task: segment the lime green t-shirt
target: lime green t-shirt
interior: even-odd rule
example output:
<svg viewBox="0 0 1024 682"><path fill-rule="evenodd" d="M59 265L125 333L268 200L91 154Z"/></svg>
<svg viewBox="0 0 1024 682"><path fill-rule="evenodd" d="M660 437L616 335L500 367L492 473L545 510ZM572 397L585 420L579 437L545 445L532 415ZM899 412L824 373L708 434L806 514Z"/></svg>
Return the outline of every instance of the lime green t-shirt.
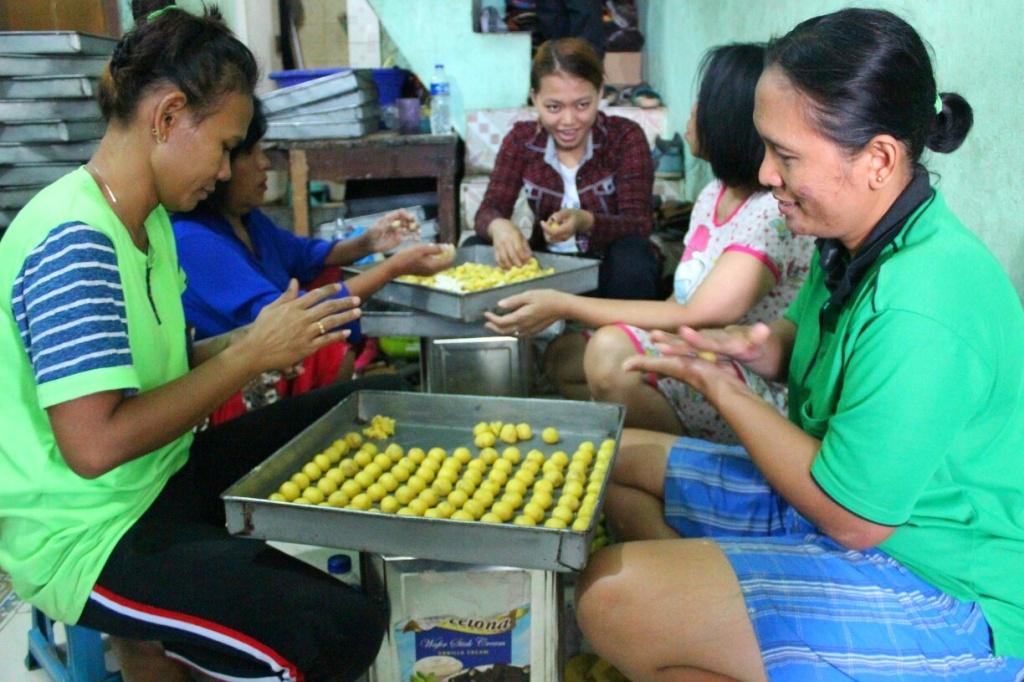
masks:
<svg viewBox="0 0 1024 682"><path fill-rule="evenodd" d="M993 632L996 654L1024 657L1024 316L1018 296L995 257L950 211L938 193L914 213L896 239L884 250L838 315L821 312L828 295L818 262L786 316L798 326L789 375L789 418L823 443L812 467L812 475L824 491L843 507L872 522L898 527L880 547L922 578L961 600L978 601Z"/></svg>
<svg viewBox="0 0 1024 682"><path fill-rule="evenodd" d="M42 190L15 218L0 245L0 409L4 435L0 440L0 566L11 574L16 592L52 617L75 624L103 566L119 539L150 505L171 475L185 463L192 438L191 433L94 479L81 478L70 469L60 453L45 408L101 391L122 390L129 394L147 391L180 377L188 371L185 324L180 298L184 285L168 214L159 205L144 221L150 244L147 255L135 246L88 173L81 167Z"/></svg>

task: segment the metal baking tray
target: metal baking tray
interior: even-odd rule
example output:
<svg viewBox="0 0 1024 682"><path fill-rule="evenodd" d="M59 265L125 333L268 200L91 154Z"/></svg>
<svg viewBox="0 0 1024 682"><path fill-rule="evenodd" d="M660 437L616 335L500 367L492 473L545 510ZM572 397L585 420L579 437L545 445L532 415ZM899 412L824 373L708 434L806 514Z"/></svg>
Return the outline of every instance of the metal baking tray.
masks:
<svg viewBox="0 0 1024 682"><path fill-rule="evenodd" d="M445 317L471 322L482 319L485 311L497 309L498 301L514 294L538 288L550 288L572 293L583 293L597 288L599 260L537 252L533 252L541 268L555 267L555 274L473 293L457 293L399 281L392 281L386 284L372 296L375 300L400 305ZM473 262L496 265L493 247L478 245L457 249L453 266L468 262ZM355 273L361 272L363 268L356 266L347 266L344 270Z"/></svg>
<svg viewBox="0 0 1024 682"><path fill-rule="evenodd" d="M292 108L268 118L269 121L306 119L316 116L322 116L333 113L347 110L374 107L379 103L376 91L364 90L360 89L340 96ZM350 114L349 118L353 118Z"/></svg>
<svg viewBox="0 0 1024 682"><path fill-rule="evenodd" d="M344 400L223 493L229 533L241 536L448 561L539 569L567 572L585 567L607 486L605 481L590 527L584 532L508 524L497 524L394 515L321 506L299 505L266 499L295 471L345 433L360 428L378 413L397 419L395 435L388 440L406 447L442 447L449 450L464 445L473 449L472 426L479 421L510 420L530 422L536 431L535 438L519 445L520 449L537 447L547 454L559 449L571 454L583 440L599 441L620 438L625 408L620 405L571 401L372 391L358 391ZM563 437L557 445L546 445L538 438L541 427L556 426Z"/></svg>
<svg viewBox="0 0 1024 682"><path fill-rule="evenodd" d="M327 123L317 120L309 121L284 119L280 120L269 121L265 137L268 141L277 140L300 140L346 138L359 137L375 131L379 128L379 121L375 119L362 121Z"/></svg>
<svg viewBox="0 0 1024 682"><path fill-rule="evenodd" d="M108 56L86 56L68 55L64 56L16 55L0 54L0 76L50 76L63 75L100 76L109 60Z"/></svg>
<svg viewBox="0 0 1024 682"><path fill-rule="evenodd" d="M73 171L80 167L79 163L59 163L44 163L20 164L5 166L0 166L0 187L22 187L44 185L48 184Z"/></svg>
<svg viewBox="0 0 1024 682"><path fill-rule="evenodd" d="M50 98L73 98L94 97L97 92L97 84L95 79L78 76L29 76L24 77L0 78L0 98L14 99L23 98L31 99Z"/></svg>
<svg viewBox="0 0 1024 682"><path fill-rule="evenodd" d="M260 96L264 112L269 118L293 108L332 98L344 98L343 96L362 90L376 96L376 87L371 77L367 73L354 70L346 70L338 73L271 91ZM360 99L357 104L368 100Z"/></svg>
<svg viewBox="0 0 1024 682"><path fill-rule="evenodd" d="M104 120L66 121L56 119L27 122L9 123L0 123L0 143L7 142L65 142L97 139L101 137L106 127Z"/></svg>
<svg viewBox="0 0 1024 682"><path fill-rule="evenodd" d="M80 142L41 144L0 143L0 164L34 163L60 161L72 161L83 162L89 159L99 144L97 139Z"/></svg>
<svg viewBox="0 0 1024 682"><path fill-rule="evenodd" d="M0 208L18 210L28 203L44 186L43 185L28 187L0 187Z"/></svg>
<svg viewBox="0 0 1024 682"><path fill-rule="evenodd" d="M268 121L272 125L278 123L300 123L314 125L329 125L335 123L345 123L367 121L379 121L380 110L376 103L368 103L357 106L346 106L328 109L313 113L292 113L301 111L299 109L293 110L284 115L275 118Z"/></svg>
<svg viewBox="0 0 1024 682"><path fill-rule="evenodd" d="M0 32L0 54L65 54L108 55L112 53L117 41L113 38L91 34L69 31L12 31L8 32Z"/></svg>
<svg viewBox="0 0 1024 682"><path fill-rule="evenodd" d="M80 99L0 99L0 120L7 122L30 121L41 119L86 120L94 120L102 117L97 100L86 98Z"/></svg>

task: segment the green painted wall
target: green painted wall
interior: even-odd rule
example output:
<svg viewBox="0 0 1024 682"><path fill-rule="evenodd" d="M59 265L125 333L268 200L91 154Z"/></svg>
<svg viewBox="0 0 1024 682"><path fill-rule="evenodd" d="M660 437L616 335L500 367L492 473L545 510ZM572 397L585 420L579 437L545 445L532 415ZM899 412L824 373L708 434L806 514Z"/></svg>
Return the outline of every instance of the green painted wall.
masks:
<svg viewBox="0 0 1024 682"><path fill-rule="evenodd" d="M529 88L530 36L524 33L506 34L476 34L472 28L472 0L369 0L380 21L412 69L425 85L429 83L435 63L443 63L451 85L452 121L461 135L465 132L465 111L482 108L520 107L525 104Z"/></svg>
<svg viewBox="0 0 1024 682"><path fill-rule="evenodd" d="M1021 27L1024 23L1024 2L1017 0L880 0L868 3L845 0L774 0L765 3L748 0L647 0L645 8L645 76L666 99L674 129L682 131L694 96L694 76L700 56L707 47L731 41L763 41L786 32L802 19L853 5L888 9L908 20L931 46L939 90L962 93L974 108L975 124L964 145L953 154L925 156L925 164L933 171L954 212L990 246L1005 267L1018 290L1024 296L1024 134L1020 133L1024 116L1024 49L1021 42ZM703 162L689 163L688 191L697 192L710 177Z"/></svg>

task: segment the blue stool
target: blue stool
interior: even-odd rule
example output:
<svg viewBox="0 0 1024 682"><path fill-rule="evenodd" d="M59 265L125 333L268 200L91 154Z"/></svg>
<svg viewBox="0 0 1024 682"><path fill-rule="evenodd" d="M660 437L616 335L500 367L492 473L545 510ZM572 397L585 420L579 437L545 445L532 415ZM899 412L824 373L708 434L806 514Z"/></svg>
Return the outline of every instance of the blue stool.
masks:
<svg viewBox="0 0 1024 682"><path fill-rule="evenodd" d="M106 671L103 644L100 632L81 626L65 625L66 645L63 652L57 646L54 635L54 621L37 609L32 608L32 623L28 636L28 653L25 663L29 670L44 668L54 682L122 682L120 673Z"/></svg>

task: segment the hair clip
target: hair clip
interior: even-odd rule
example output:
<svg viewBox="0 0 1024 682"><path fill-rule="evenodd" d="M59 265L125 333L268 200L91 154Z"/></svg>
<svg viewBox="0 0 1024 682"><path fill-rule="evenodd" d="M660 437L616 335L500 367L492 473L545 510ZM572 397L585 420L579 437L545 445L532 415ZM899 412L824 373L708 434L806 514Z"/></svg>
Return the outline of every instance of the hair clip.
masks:
<svg viewBox="0 0 1024 682"><path fill-rule="evenodd" d="M160 9L155 10L147 15L146 18L147 23L153 21L161 16L171 10L178 9L174 3Z"/></svg>
<svg viewBox="0 0 1024 682"><path fill-rule="evenodd" d="M934 106L935 108L935 112L936 116L941 115L943 108L943 102L940 94L937 92Z"/></svg>

